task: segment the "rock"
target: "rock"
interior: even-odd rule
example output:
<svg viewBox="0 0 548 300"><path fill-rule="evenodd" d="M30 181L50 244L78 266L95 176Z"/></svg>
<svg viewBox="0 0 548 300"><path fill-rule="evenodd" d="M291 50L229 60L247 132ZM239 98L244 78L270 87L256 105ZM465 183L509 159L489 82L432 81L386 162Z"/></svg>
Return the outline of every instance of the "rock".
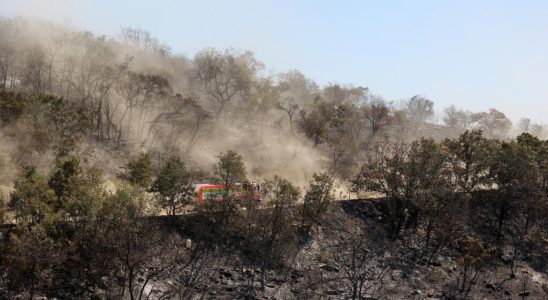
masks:
<svg viewBox="0 0 548 300"><path fill-rule="evenodd" d="M224 269L221 269L219 272L221 275L227 278L234 278L233 274L229 271Z"/></svg>
<svg viewBox="0 0 548 300"><path fill-rule="evenodd" d="M506 252L500 255L500 259L501 259L503 263L507 264L511 264L513 260L513 254L509 252Z"/></svg>
<svg viewBox="0 0 548 300"><path fill-rule="evenodd" d="M417 295L419 296L423 294L424 293L420 290L415 290L410 294L413 296L417 296Z"/></svg>
<svg viewBox="0 0 548 300"><path fill-rule="evenodd" d="M444 291L440 291L436 292L435 290L431 289L430 289L427 294L427 297L430 298L445 298L445 293Z"/></svg>
<svg viewBox="0 0 548 300"><path fill-rule="evenodd" d="M151 293L154 294L161 294L162 292L162 290L158 288L155 288L151 290Z"/></svg>
<svg viewBox="0 0 548 300"><path fill-rule="evenodd" d="M338 274L339 270L337 267L336 267L328 265L321 265L320 268L326 271L331 272L337 272Z"/></svg>
<svg viewBox="0 0 548 300"><path fill-rule="evenodd" d="M190 239L186 239L184 242L184 247L188 249L190 249L192 246L192 240Z"/></svg>
<svg viewBox="0 0 548 300"><path fill-rule="evenodd" d="M436 267L438 268L434 268L430 270L432 271L426 273L425 275L425 279L430 282L438 282L446 280L448 277L448 273L442 268ZM420 275L420 271L418 274L413 274L417 277L421 276Z"/></svg>
<svg viewBox="0 0 548 300"><path fill-rule="evenodd" d="M394 280L399 280L403 279L404 275L404 272L401 270L393 270L391 273L391 278Z"/></svg>
<svg viewBox="0 0 548 300"><path fill-rule="evenodd" d="M295 270L292 274L291 277L296 279L297 278L301 278L305 276L305 273L304 272L299 270Z"/></svg>
<svg viewBox="0 0 548 300"><path fill-rule="evenodd" d="M522 297L526 297L530 295L530 292L528 291L523 292L519 293L519 296Z"/></svg>
<svg viewBox="0 0 548 300"><path fill-rule="evenodd" d="M446 298L445 293L444 291L438 291L440 292L436 292L434 296L434 298L440 298L444 299Z"/></svg>
<svg viewBox="0 0 548 300"><path fill-rule="evenodd" d="M339 290L328 290L326 293L329 295L340 295L342 292Z"/></svg>
<svg viewBox="0 0 548 300"><path fill-rule="evenodd" d="M273 279L272 277L272 282L276 283L274 284L282 285L286 282L283 277L274 277Z"/></svg>
<svg viewBox="0 0 548 300"><path fill-rule="evenodd" d="M442 265L440 261L436 260L435 260L429 264L433 265L431 266L435 266L440 267Z"/></svg>

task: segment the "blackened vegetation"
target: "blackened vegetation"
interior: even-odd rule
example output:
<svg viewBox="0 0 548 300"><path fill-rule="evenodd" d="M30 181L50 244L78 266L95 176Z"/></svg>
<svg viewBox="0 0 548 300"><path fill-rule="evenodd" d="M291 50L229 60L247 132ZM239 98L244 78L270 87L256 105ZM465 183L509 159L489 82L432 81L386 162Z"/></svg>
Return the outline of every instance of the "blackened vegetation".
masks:
<svg viewBox="0 0 548 300"><path fill-rule="evenodd" d="M50 24L40 24L56 33L49 42L30 35L31 21L0 18L0 233L0 299L40 297L127 299L257 298L262 297L310 299L325 298L465 298L546 297L548 186L548 141L540 139L544 128L525 119L518 124L521 134L514 140L507 139L512 122L496 109L474 114L451 107L444 111L444 126L433 123L433 101L417 95L398 105L372 93L366 88L333 84L322 88L295 70L270 79L259 76L262 65L250 52L203 50L192 59L176 56L142 30L125 29L118 41L86 32L75 32ZM192 183L203 180L225 186L220 199L195 206ZM253 177L273 173L261 182L261 203L243 189L237 197L231 189ZM373 192L383 198L336 202L335 189L346 184L359 196ZM311 180L302 191L290 178L298 172Z"/></svg>
<svg viewBox="0 0 548 300"><path fill-rule="evenodd" d="M54 297L91 297L141 299L149 297L187 299L200 295L253 298L262 295L308 298L330 295L357 299L388 296L400 297L418 292L405 289L436 289L436 296L456 299L482 296L496 298L506 293L516 293L516 283L521 279L523 291L543 296L538 284L528 289L528 272L546 272L546 143L526 134L509 143L486 139L478 132L467 132L456 139L439 142L423 139L411 144L379 144L353 181L354 190L366 189L384 193L380 199L342 201L333 206L333 182L328 174L316 174L306 191L303 204L298 202L300 190L278 175L261 184L263 200L260 205L251 195L236 198L226 190L224 201L208 203L190 215L177 216L178 199L188 194L176 184L163 184L174 178L183 185L192 176L177 158L169 157L154 174L155 180L148 194L145 187L151 185L149 156L143 155L129 161L127 179L114 193L104 190L101 170L85 167L76 156L60 159L49 177L44 177L32 167L26 167L16 180L14 189L2 210L2 217L9 216L16 223L2 228L2 292L4 297L44 295ZM218 181L230 186L246 178L246 170L242 157L235 152L220 153L215 169ZM167 209L170 217L154 217L162 208Z"/></svg>

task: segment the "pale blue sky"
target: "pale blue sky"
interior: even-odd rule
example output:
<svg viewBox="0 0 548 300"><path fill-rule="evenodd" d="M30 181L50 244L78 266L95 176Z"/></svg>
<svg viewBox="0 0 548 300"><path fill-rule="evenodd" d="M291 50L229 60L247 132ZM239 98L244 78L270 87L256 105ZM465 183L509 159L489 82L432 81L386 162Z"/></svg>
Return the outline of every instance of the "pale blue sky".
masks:
<svg viewBox="0 0 548 300"><path fill-rule="evenodd" d="M31 15L69 22L76 26L109 35L117 33L122 26L139 27L148 30L178 53L192 57L196 51L205 47L251 49L266 65L268 71L273 73L295 68L322 85L332 82L365 86L389 100L398 100L419 94L434 100L438 111L451 104L474 111L486 110L491 107L499 108L515 121L526 116L537 122L548 123L548 1L304 1L291 0L275 1L168 1L90 0L86 1L54 0L0 0L0 15Z"/></svg>

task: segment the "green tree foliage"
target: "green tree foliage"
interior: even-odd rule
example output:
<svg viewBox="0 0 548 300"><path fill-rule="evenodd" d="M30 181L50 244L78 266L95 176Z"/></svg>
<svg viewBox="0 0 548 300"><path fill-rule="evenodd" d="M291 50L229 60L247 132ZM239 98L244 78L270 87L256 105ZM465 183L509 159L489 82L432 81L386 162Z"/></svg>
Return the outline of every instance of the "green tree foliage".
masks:
<svg viewBox="0 0 548 300"><path fill-rule="evenodd" d="M489 172L490 163L494 158L495 150L498 146L498 142L487 139L483 136L481 131L466 131L456 139L446 139L443 143L449 153L450 164L456 185L457 191L468 193L490 185L492 182Z"/></svg>
<svg viewBox="0 0 548 300"><path fill-rule="evenodd" d="M145 210L145 200L142 194L134 187L128 186L124 186L111 196L103 203L99 209L97 221L100 226L97 233L97 238L99 242L99 249L106 255L113 258L116 261L111 266L121 271L124 276L122 285L120 295L129 295L131 299L135 299L139 292L136 286L136 277L145 262L151 257L148 251L153 243L157 243L157 240L149 240L150 237L146 234L147 229L144 222L143 218Z"/></svg>
<svg viewBox="0 0 548 300"><path fill-rule="evenodd" d="M480 131L466 131L457 139L448 139L440 143L425 138L409 144L389 144L385 141L378 144L352 182L354 191L373 191L383 193L386 197L386 214L390 235L395 239L406 226L417 225L424 229L427 249L430 244L435 249L445 244L462 230L463 221L456 216L468 214L467 207L471 204L472 194L484 196L474 202L475 207L491 207L491 212L477 213L478 216L488 215L496 223L495 228L500 237L504 232L513 237L522 239L534 228L541 228L543 218L539 212L546 211L546 198L544 170L546 161L545 143L527 134L522 135L515 141L501 143L497 141L484 138ZM502 227L508 223L508 231Z"/></svg>
<svg viewBox="0 0 548 300"><path fill-rule="evenodd" d="M218 162L213 166L216 182L224 186L221 203L208 203L209 207L214 210L218 210L218 213L216 223L220 226L222 230L227 230L226 226L238 212L240 206L248 203L239 203L235 196L231 191L237 183L244 183L246 180L246 169L241 155L233 151L229 150L228 152L221 153L217 156Z"/></svg>
<svg viewBox="0 0 548 300"><path fill-rule="evenodd" d="M67 155L76 148L77 143L81 137L87 133L90 125L89 111L81 107L74 103L52 95L36 94L38 95L20 94L15 98L21 98L24 104L21 118L24 118L23 126L20 130L24 130L24 134L29 136L27 147L40 152L44 152L50 149L54 149L59 158Z"/></svg>
<svg viewBox="0 0 548 300"><path fill-rule="evenodd" d="M126 177L128 181L144 189L148 189L150 186L155 172L152 160L150 153L140 153L139 155L130 159L127 165L127 172Z"/></svg>
<svg viewBox="0 0 548 300"><path fill-rule="evenodd" d="M107 275L109 271L106 262L109 258L109 254L101 251L100 240L97 234L104 224L100 223L99 217L101 206L108 201L109 193L104 189L103 172L95 167L85 171L81 170L79 175L73 175L68 182L70 192L64 191L62 204L55 212L56 219L54 224L48 228L48 235L55 243L66 247L61 253L68 256L62 264L73 266L67 270L69 276L81 282L91 286L99 284L101 277Z"/></svg>
<svg viewBox="0 0 548 300"><path fill-rule="evenodd" d="M252 256L257 260L261 270L261 286L264 292L266 282L266 272L268 267L281 265L290 254L290 247L293 246L296 238L295 231L292 226L292 221L294 220L293 209L298 199L300 192L298 188L292 185L289 181L278 176L274 176L272 179L268 179L261 185L262 189L261 191L264 203L263 209L252 210L249 215L249 224L253 224L248 232L250 232L248 249L252 252Z"/></svg>
<svg viewBox="0 0 548 300"><path fill-rule="evenodd" d="M150 191L157 193L157 198L160 206L168 211L171 216L175 216L179 209L186 205L193 203L194 192L190 175L186 170L183 161L173 155L165 163L156 179L152 185Z"/></svg>
<svg viewBox="0 0 548 300"><path fill-rule="evenodd" d="M355 191L375 191L383 193L386 197L387 201L387 209L386 214L388 218L391 233L392 237L397 237L403 225L408 210L415 185L416 178L409 177L418 174L409 174L415 170L408 164L409 146L401 144L390 145L385 141L376 145L376 147L365 163L358 174L352 181L352 189Z"/></svg>
<svg viewBox="0 0 548 300"><path fill-rule="evenodd" d="M442 145L437 143L430 139L422 139L411 144L408 161L405 170L408 173L402 175L408 177L411 181L408 186L411 205L411 210L415 210L420 219L412 221L418 222L424 226L425 232L426 245L429 246L432 235L441 235L438 229L443 223L447 224L451 220L450 216L462 204L453 197L454 187L451 181L451 171L448 167L448 154Z"/></svg>
<svg viewBox="0 0 548 300"><path fill-rule="evenodd" d="M9 207L14 214L17 222L17 228L7 247L6 260L6 271L9 277L8 285L14 290L26 290L32 296L39 283L45 283L44 272L60 264L63 258L63 244L54 240L50 235L56 232L57 221L60 217L54 212L57 201L54 191L48 186L46 179L38 174L35 167L23 167L23 172L15 182L14 189L10 196Z"/></svg>
<svg viewBox="0 0 548 300"><path fill-rule="evenodd" d="M454 184L465 184L464 188L469 187L469 180L474 182L478 179L466 178L467 174L460 176L461 172L470 172L464 164L465 171L460 170L463 166L462 161L458 160L460 153L454 154L441 144L437 143L430 139L422 139L409 145L400 144L388 145L386 141L377 145L374 153L370 155L367 161L362 167L360 172L352 182L354 191L374 191L382 193L386 196L386 212L389 223L389 230L393 238L398 237L406 222L423 222L425 229L427 246L430 240L431 235L442 222L447 221L449 212L457 207L465 207L465 203L455 204L460 202L454 196L459 187ZM422 217L418 221L417 216Z"/></svg>
<svg viewBox="0 0 548 300"><path fill-rule="evenodd" d="M22 174L15 182L14 189L10 195L9 206L10 208L15 214L16 219L20 222L29 226L33 226L38 224L45 220L53 210L52 205L56 203L55 192L48 184L45 178L39 175L34 167L29 166L24 168Z"/></svg>
<svg viewBox="0 0 548 300"><path fill-rule="evenodd" d="M25 230L20 227L11 238L5 256L5 269L3 270L7 276L7 286L9 291L18 292L24 292L28 293L30 299L34 298L36 291L54 287L49 285L48 279L48 275L54 268L58 268L66 257L62 243L58 243L49 236L45 226L38 225L33 227L31 231Z"/></svg>
<svg viewBox="0 0 548 300"><path fill-rule="evenodd" d="M79 138L85 134L91 126L91 122L89 114L85 107L78 106L77 104L58 97L42 95L38 97L38 100L41 104L41 108L45 114L47 124L51 129L55 138L57 143L55 147L59 156L63 156L68 154L75 148Z"/></svg>
<svg viewBox="0 0 548 300"><path fill-rule="evenodd" d="M21 94L8 91L0 91L0 121L3 123L8 123L15 120L21 116L25 108L25 104L23 100L23 96Z"/></svg>
<svg viewBox="0 0 548 300"><path fill-rule="evenodd" d="M145 217L146 199L142 191L133 185L123 186L114 194L108 193L104 188L101 170L93 168L84 171L76 157L58 162L58 167L50 177L50 184L31 167L27 167L17 180L9 202L10 209L14 212L18 225L11 235L2 262L9 277L7 283L13 291L28 291L32 295L37 288L55 289L51 280L52 274L75 282L78 286L83 285L89 288L104 284L101 280L112 275L113 270L116 274L124 274L121 280L119 294L122 298L127 295L134 300L143 288L138 286L136 279L143 266L152 257L157 257L159 252L150 252L160 249L162 238L155 234L162 232L145 225ZM113 283L117 282L115 278L110 278Z"/></svg>
<svg viewBox="0 0 548 300"><path fill-rule="evenodd" d="M356 155L358 151L358 147L363 141L363 115L357 105L355 100L347 95L348 91L343 93L340 87L331 90L332 96L340 100L342 102L337 102L328 101L319 96L314 101L308 110L301 110L298 124L300 129L304 135L313 141L315 147L324 144L330 159L330 173L334 173L342 178L348 178L351 174L355 172L353 159Z"/></svg>
<svg viewBox="0 0 548 300"><path fill-rule="evenodd" d="M326 173L318 173L313 175L313 179L310 183L305 195L304 200L302 214L302 219L301 221L302 227L306 229L315 223L321 221L321 219L327 210L334 198L332 192L334 183L332 178Z"/></svg>
<svg viewBox="0 0 548 300"><path fill-rule="evenodd" d="M214 173L216 177L217 183L224 184L226 188L230 188L236 183L245 181L247 172L241 155L233 151L230 150L225 153L221 153L217 156L218 160L217 164L214 167ZM226 194L225 196L227 197L230 195Z"/></svg>
<svg viewBox="0 0 548 300"><path fill-rule="evenodd" d="M531 151L533 156L534 162L537 166L542 180L541 187L544 191L545 194L548 194L548 140L541 141L536 137L528 133L524 133L516 138L518 144L525 147Z"/></svg>
<svg viewBox="0 0 548 300"><path fill-rule="evenodd" d="M57 163L57 168L54 172L50 178L48 182L49 186L54 190L59 202L59 207L63 204L63 200L68 197L70 197L73 190L79 186L81 180L80 176L82 172L79 159L75 157L71 157L64 159L59 159Z"/></svg>
<svg viewBox="0 0 548 300"><path fill-rule="evenodd" d="M334 110L334 105L320 98L316 98L310 110L310 111L301 110L300 115L301 113L299 124L300 128L305 135L313 141L315 146L325 142L328 136L328 124L333 116Z"/></svg>
<svg viewBox="0 0 548 300"><path fill-rule="evenodd" d="M505 222L510 221L514 218L522 217L526 218L525 224L528 227L535 209L540 208L540 203L534 204L531 202L537 202L543 198L541 169L537 163L535 153L531 147L525 146L524 138L522 135L522 144L515 142L502 143L501 147L498 152L496 159L492 161L491 170L492 175L497 187L497 196L494 204L497 212L497 230L501 235Z"/></svg>
<svg viewBox="0 0 548 300"><path fill-rule="evenodd" d="M86 245L92 237L89 235L92 235L93 225L96 221L99 208L108 197L108 193L104 187L103 172L99 169L93 168L83 174L78 181L71 180L72 190L70 197L66 197L63 202L63 213L66 214L71 221L72 229L75 234L74 238L79 244L81 250L87 250Z"/></svg>

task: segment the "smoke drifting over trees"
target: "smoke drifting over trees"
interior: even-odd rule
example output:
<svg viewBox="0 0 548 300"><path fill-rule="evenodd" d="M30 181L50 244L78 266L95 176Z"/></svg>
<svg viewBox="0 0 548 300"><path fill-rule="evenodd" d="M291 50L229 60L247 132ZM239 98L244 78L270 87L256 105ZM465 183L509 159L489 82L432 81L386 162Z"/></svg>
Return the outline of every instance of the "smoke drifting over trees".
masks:
<svg viewBox="0 0 548 300"><path fill-rule="evenodd" d="M450 273L436 283L444 286L443 297L457 299L480 295L479 280L491 275L493 298L502 297L506 282L516 277L519 260L523 271L546 270L546 223L548 180L546 128L525 118L514 126L502 111L470 112L452 105L437 116L434 101L418 94L397 102L384 98L368 88L334 83L321 87L296 69L272 76L263 75L264 66L250 51L205 49L191 57L179 56L143 29L123 28L118 36L108 37L39 20L0 17L0 298L46 296L119 299L222 297L217 291L224 284L225 298L262 296L282 298L350 297L357 300L394 291L383 289L384 277L403 278L430 271L444 259ZM195 183L214 183L219 197L197 205ZM337 202L352 191L357 197L374 193L383 199ZM510 279L501 276L497 256L510 266ZM284 285L286 295L273 289ZM194 214L181 214L190 207Z"/></svg>
<svg viewBox="0 0 548 300"><path fill-rule="evenodd" d="M250 51L204 49L191 58L174 54L147 31L125 27L117 37L108 37L64 27L50 22L17 18L2 18L0 25L0 84L3 94L0 110L5 155L18 162L49 165L54 157L82 149L93 143L130 151L140 150L183 155L191 167L210 166L216 153L229 149L240 151L250 165L250 175L260 178L286 169L288 178L304 183L315 172L329 167L338 144L343 141L352 152L382 135L397 132L400 139L410 140L422 136L453 136L467 129L480 128L489 136L505 138L511 135L511 121L494 108L487 112L471 113L452 107L446 109L442 118L447 127L434 125L434 102L418 95L398 104L388 102L365 88L332 84L322 88L296 70L270 77L259 75L264 66ZM541 135L545 134L543 126L524 121L519 123L518 129ZM33 139L22 136L44 138L33 147ZM111 156L103 167L114 166ZM48 118L47 124L38 124ZM40 162L49 156L49 162Z"/></svg>

